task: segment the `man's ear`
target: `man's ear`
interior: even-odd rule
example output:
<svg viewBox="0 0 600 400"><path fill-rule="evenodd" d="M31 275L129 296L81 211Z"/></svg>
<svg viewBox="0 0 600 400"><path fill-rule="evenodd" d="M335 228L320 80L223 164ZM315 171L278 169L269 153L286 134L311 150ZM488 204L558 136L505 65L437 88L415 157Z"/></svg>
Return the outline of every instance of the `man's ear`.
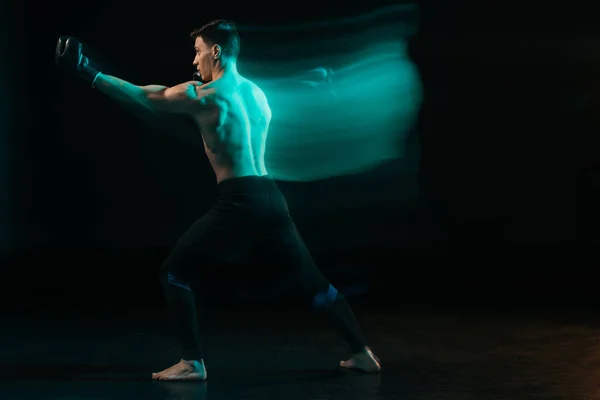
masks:
<svg viewBox="0 0 600 400"><path fill-rule="evenodd" d="M215 61L218 60L221 56L221 47L218 45L216 44L212 46L211 52Z"/></svg>

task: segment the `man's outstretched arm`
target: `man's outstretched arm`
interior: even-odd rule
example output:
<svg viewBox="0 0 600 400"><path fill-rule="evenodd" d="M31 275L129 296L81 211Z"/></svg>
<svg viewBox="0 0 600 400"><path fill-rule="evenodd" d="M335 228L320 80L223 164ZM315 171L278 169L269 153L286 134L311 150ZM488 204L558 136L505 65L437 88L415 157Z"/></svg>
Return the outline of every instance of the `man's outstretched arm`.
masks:
<svg viewBox="0 0 600 400"><path fill-rule="evenodd" d="M202 87L200 83L195 81L190 81L170 88L156 85L144 86L138 86L116 77L101 73L100 69L88 57L83 54L83 45L75 38L68 36L61 36L58 41L55 56L55 60L58 65L75 74L112 98L122 103L140 106L154 112L165 112L183 114L199 111L211 102L215 97L214 89Z"/></svg>
<svg viewBox="0 0 600 400"><path fill-rule="evenodd" d="M192 112L200 107L208 104L210 96L214 93L214 89L201 89L198 82L192 81L171 87L156 85L138 86L116 77L110 75L100 74L96 78L94 85L99 90L119 102L128 103L142 106L154 112L162 112L186 114Z"/></svg>

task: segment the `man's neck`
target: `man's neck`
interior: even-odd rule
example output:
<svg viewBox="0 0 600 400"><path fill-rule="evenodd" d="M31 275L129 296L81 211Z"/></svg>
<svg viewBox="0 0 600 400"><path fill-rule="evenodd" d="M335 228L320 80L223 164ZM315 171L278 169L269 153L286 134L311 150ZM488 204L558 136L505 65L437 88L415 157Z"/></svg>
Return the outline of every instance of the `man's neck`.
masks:
<svg viewBox="0 0 600 400"><path fill-rule="evenodd" d="M212 73L212 79L213 81L218 79L224 76L225 75L229 75L231 74L238 75L237 66L235 62L229 62L227 63L223 64L219 67L221 68L216 68Z"/></svg>

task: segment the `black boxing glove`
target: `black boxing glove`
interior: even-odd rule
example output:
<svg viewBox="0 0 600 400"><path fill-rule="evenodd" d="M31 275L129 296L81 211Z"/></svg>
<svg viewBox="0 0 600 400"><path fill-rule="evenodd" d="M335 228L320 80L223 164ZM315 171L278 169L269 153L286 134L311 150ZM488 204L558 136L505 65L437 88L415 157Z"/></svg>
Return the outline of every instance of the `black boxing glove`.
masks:
<svg viewBox="0 0 600 400"><path fill-rule="evenodd" d="M93 88L96 77L101 73L93 64L89 58L82 54L82 44L75 38L68 36L61 36L58 40L56 48L55 59L56 64L75 74L85 81L91 83Z"/></svg>
<svg viewBox="0 0 600 400"><path fill-rule="evenodd" d="M193 80L196 81L203 83L205 83L202 79L201 73L198 71L193 74Z"/></svg>

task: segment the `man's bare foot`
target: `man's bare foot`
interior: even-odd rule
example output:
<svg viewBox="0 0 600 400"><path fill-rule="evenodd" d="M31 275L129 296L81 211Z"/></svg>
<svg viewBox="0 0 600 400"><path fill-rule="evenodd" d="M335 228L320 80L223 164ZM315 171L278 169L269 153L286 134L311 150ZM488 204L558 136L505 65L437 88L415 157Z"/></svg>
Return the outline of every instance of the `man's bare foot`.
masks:
<svg viewBox="0 0 600 400"><path fill-rule="evenodd" d="M379 358L373 354L369 347L365 347L364 352L354 354L350 360L340 362L340 366L344 368L352 369L370 373L375 373L380 371L381 367Z"/></svg>
<svg viewBox="0 0 600 400"><path fill-rule="evenodd" d="M203 360L198 361L194 360L182 360L180 362L160 372L152 374L152 380L160 380L179 381L184 380L188 381L191 380L207 380L207 374Z"/></svg>

